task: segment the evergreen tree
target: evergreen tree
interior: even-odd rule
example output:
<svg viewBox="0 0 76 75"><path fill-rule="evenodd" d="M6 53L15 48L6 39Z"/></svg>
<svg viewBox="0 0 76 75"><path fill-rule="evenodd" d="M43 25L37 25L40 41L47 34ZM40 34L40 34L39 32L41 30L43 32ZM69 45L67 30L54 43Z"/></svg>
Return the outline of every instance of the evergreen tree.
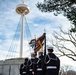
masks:
<svg viewBox="0 0 76 75"><path fill-rule="evenodd" d="M41 10L43 12L53 12L56 17L58 14L62 14L68 18L74 26L72 27L70 31L72 32L76 32L76 0L45 0L43 1L45 2L41 3L38 2L36 6L40 9L38 10Z"/></svg>

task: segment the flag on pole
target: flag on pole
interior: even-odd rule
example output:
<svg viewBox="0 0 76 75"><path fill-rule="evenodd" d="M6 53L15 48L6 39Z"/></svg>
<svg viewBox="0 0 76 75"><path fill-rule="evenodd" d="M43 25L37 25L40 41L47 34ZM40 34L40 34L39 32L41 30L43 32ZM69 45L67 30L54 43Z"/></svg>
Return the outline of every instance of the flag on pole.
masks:
<svg viewBox="0 0 76 75"><path fill-rule="evenodd" d="M35 47L36 41L36 39L32 39L29 43L30 47L33 47L31 48Z"/></svg>
<svg viewBox="0 0 76 75"><path fill-rule="evenodd" d="M45 33L37 39L36 43L36 47L34 48L34 52L36 52L41 49L43 50L43 42L45 38Z"/></svg>
<svg viewBox="0 0 76 75"><path fill-rule="evenodd" d="M41 50L43 50L43 46L40 40L38 42L39 46L40 44Z"/></svg>

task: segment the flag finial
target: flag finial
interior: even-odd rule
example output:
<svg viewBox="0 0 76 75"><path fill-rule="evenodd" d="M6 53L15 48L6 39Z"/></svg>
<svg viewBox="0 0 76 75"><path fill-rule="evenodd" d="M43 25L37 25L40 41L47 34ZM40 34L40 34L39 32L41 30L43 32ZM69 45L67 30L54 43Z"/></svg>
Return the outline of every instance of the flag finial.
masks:
<svg viewBox="0 0 76 75"><path fill-rule="evenodd" d="M46 29L44 27L44 33L46 33Z"/></svg>

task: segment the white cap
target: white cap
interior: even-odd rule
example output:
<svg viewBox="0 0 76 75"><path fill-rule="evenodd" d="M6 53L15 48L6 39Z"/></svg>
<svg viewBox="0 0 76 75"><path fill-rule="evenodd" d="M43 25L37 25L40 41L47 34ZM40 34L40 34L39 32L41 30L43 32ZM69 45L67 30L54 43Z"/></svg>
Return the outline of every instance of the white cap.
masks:
<svg viewBox="0 0 76 75"><path fill-rule="evenodd" d="M41 50L39 50L38 53L43 53L43 51Z"/></svg>
<svg viewBox="0 0 76 75"><path fill-rule="evenodd" d="M47 49L53 49L53 47L52 46L48 46Z"/></svg>
<svg viewBox="0 0 76 75"><path fill-rule="evenodd" d="M32 51L31 55L35 55L34 51L33 53Z"/></svg>

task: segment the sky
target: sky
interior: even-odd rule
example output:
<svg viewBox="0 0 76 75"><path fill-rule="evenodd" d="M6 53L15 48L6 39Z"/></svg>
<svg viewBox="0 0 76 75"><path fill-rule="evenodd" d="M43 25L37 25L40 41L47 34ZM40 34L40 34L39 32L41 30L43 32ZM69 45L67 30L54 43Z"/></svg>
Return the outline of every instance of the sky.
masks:
<svg viewBox="0 0 76 75"><path fill-rule="evenodd" d="M19 57L19 46L20 48L19 44L20 46L19 42L20 43L19 39L18 35L15 35L18 25L21 24L21 15L17 14L15 10L17 5L20 4L21 4L21 0L0 0L0 55L1 59L0 60L3 60L9 57ZM68 22L68 19L62 15L61 14L57 16L54 16L53 13L44 13L40 11L39 10L36 6L37 1L38 2L42 2L44 0L25 0L25 4L29 7L30 11L29 14L26 15L25 18L26 16L25 24L26 26L26 20L28 25L32 36L30 37L34 38L36 34L36 38L37 37L41 36L44 32L44 28L45 29L47 34L47 38L49 38L47 41L49 42L50 38L49 37L51 37L53 32L54 31L59 32L59 27L61 27L66 31L70 28L71 24L69 20ZM26 36L28 35L26 34L25 33L24 44L24 49L23 54L24 52L23 56L26 57L28 57L30 54L28 42L28 40ZM63 58L60 58L61 62L61 64L70 65L74 67L75 68L76 68L76 66L74 66L75 64L76 63L72 61L72 60L65 57L61 57ZM13 46L17 49L15 50L11 50L11 51L9 50L14 48L10 45L15 45ZM12 38L16 36L17 38L18 39L14 39L15 38ZM15 42L12 41L13 39L15 40ZM28 30L27 28L24 29ZM19 31L21 30L19 29L18 29Z"/></svg>

